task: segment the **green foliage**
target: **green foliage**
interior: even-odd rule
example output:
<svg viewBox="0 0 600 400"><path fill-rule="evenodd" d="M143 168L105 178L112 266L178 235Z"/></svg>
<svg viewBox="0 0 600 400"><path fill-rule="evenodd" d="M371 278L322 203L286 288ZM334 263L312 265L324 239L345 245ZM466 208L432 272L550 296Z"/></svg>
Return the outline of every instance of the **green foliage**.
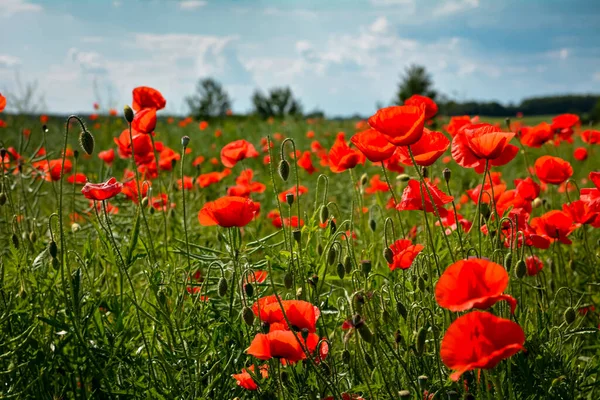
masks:
<svg viewBox="0 0 600 400"><path fill-rule="evenodd" d="M209 78L205 78L198 81L196 88L196 93L186 99L190 113L197 119L205 119L225 116L227 111L231 109L231 101L227 92L223 89L222 85L213 79Z"/></svg>
<svg viewBox="0 0 600 400"><path fill-rule="evenodd" d="M291 90L288 86L283 88L274 88L269 91L268 95L265 95L259 91L255 92L252 97L252 103L254 108L253 112L262 118L276 117L281 118L287 116L302 116L302 107L299 101L295 99Z"/></svg>
<svg viewBox="0 0 600 400"><path fill-rule="evenodd" d="M415 65L414 64L407 67L403 75L402 75L398 90L394 103L398 105L403 105L404 101L413 95L417 94L429 97L435 100L438 93L433 88L433 82L430 74L426 70L425 66Z"/></svg>

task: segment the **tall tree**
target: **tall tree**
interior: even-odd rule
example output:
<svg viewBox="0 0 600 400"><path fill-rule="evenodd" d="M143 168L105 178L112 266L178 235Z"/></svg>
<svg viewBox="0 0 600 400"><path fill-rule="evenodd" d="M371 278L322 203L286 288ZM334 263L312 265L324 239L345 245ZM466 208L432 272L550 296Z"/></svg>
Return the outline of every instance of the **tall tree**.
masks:
<svg viewBox="0 0 600 400"><path fill-rule="evenodd" d="M211 117L216 117L225 116L227 112L231 107L231 101L229 96L220 83L211 78L206 78L198 81L195 94L186 98L187 103L191 114L200 119Z"/></svg>
<svg viewBox="0 0 600 400"><path fill-rule="evenodd" d="M402 105L406 99L415 94L423 95L431 98L435 100L437 93L433 88L433 82L430 74L426 70L424 66L416 65L414 64L407 67L401 79L396 97L394 100L394 104Z"/></svg>
<svg viewBox="0 0 600 400"><path fill-rule="evenodd" d="M302 107L299 101L295 99L291 90L288 86L283 88L272 88L266 96L261 92L257 90L252 97L252 101L255 113L264 118L273 117L296 116L302 115Z"/></svg>

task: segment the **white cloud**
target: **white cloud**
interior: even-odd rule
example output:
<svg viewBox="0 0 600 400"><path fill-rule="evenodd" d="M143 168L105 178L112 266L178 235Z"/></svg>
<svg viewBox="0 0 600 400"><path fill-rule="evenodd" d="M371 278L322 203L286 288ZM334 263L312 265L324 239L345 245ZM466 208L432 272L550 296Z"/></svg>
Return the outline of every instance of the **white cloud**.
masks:
<svg viewBox="0 0 600 400"><path fill-rule="evenodd" d="M0 67L5 67L10 68L21 64L21 59L17 57L9 55L4 54L0 54Z"/></svg>
<svg viewBox="0 0 600 400"><path fill-rule="evenodd" d="M447 0L433 8L433 15L438 16L447 16L479 7L479 0Z"/></svg>
<svg viewBox="0 0 600 400"><path fill-rule="evenodd" d="M371 30L375 33L381 33L386 32L389 26L389 23L386 17L379 17L371 26Z"/></svg>
<svg viewBox="0 0 600 400"><path fill-rule="evenodd" d="M597 72L596 72L592 75L592 79L595 81L596 81L600 82L600 71Z"/></svg>
<svg viewBox="0 0 600 400"><path fill-rule="evenodd" d="M179 4L179 8L183 10L194 10L202 7L207 5L207 1L197 0L189 0L185 1L181 1Z"/></svg>
<svg viewBox="0 0 600 400"><path fill-rule="evenodd" d="M563 60L567 59L569 55L569 50L565 48L562 48L559 52L558 54L560 59Z"/></svg>
<svg viewBox="0 0 600 400"><path fill-rule="evenodd" d="M0 0L0 17L9 17L13 15L18 13L33 12L39 12L43 10L43 8L41 5L32 3L27 0Z"/></svg>
<svg viewBox="0 0 600 400"><path fill-rule="evenodd" d="M318 14L314 11L303 9L281 9L273 7L268 7L263 10L264 15L280 17L283 16L293 16L302 18L313 19L318 17Z"/></svg>

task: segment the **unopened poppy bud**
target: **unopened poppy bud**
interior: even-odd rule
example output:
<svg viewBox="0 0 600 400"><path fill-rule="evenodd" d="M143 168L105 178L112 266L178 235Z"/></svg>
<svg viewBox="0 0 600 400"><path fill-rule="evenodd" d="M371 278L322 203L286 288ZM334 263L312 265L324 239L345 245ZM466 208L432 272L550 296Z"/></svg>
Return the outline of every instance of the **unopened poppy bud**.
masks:
<svg viewBox="0 0 600 400"><path fill-rule="evenodd" d="M512 253L507 253L504 259L504 266L507 271L511 271L510 270L512 263Z"/></svg>
<svg viewBox="0 0 600 400"><path fill-rule="evenodd" d="M443 176L446 182L449 183L452 174L450 169L449 168L445 168L443 171Z"/></svg>
<svg viewBox="0 0 600 400"><path fill-rule="evenodd" d="M427 272L423 272L422 275L421 275L424 281L427 282L429 277Z"/></svg>
<svg viewBox="0 0 600 400"><path fill-rule="evenodd" d="M291 193L287 193L285 197L286 199L286 203L291 206L294 202L294 195Z"/></svg>
<svg viewBox="0 0 600 400"><path fill-rule="evenodd" d="M566 323L570 325L571 324L575 321L576 317L576 313L574 309L571 307L569 307L565 310L564 315L564 319Z"/></svg>
<svg viewBox="0 0 600 400"><path fill-rule="evenodd" d="M411 394L409 390L402 390L398 392L398 395L400 399L409 399L411 398Z"/></svg>
<svg viewBox="0 0 600 400"><path fill-rule="evenodd" d="M245 306L242 310L242 318L244 321L248 326L252 326L255 318L253 311L249 307Z"/></svg>
<svg viewBox="0 0 600 400"><path fill-rule="evenodd" d="M376 230L377 224L375 220L375 219L370 218L372 219L369 219L369 228L374 232Z"/></svg>
<svg viewBox="0 0 600 400"><path fill-rule="evenodd" d="M317 246L317 253L320 257L323 253L324 249L322 244L320 243L318 243Z"/></svg>
<svg viewBox="0 0 600 400"><path fill-rule="evenodd" d="M125 105L124 108L124 115L127 122L130 123L133 121L134 117L134 113L130 106L129 105Z"/></svg>
<svg viewBox="0 0 600 400"><path fill-rule="evenodd" d="M12 236L12 240L13 246L17 249L19 249L19 240L16 234L13 233Z"/></svg>
<svg viewBox="0 0 600 400"><path fill-rule="evenodd" d="M357 293L353 298L353 304L354 308L357 312L361 312L365 301L363 295L359 293Z"/></svg>
<svg viewBox="0 0 600 400"><path fill-rule="evenodd" d="M304 293L302 289L302 287L298 287L296 291L296 296L299 300L303 300L304 298Z"/></svg>
<svg viewBox="0 0 600 400"><path fill-rule="evenodd" d="M334 219L330 220L330 233L333 234L336 232L337 228L337 226L334 220L332 220Z"/></svg>
<svg viewBox="0 0 600 400"><path fill-rule="evenodd" d="M423 177L424 178L428 178L429 176L429 172L427 168L423 166L422 168L421 166L421 170Z"/></svg>
<svg viewBox="0 0 600 400"><path fill-rule="evenodd" d="M396 309L399 315L403 317L402 318L406 320L408 313L406 308L402 302L398 301L396 304Z"/></svg>
<svg viewBox="0 0 600 400"><path fill-rule="evenodd" d="M33 243L35 243L37 240L37 233L36 235L35 231L31 231L29 234L29 240Z"/></svg>
<svg viewBox="0 0 600 400"><path fill-rule="evenodd" d="M487 221L489 218L491 214L491 211L489 205L485 203L484 203L480 205L480 209L481 217L485 220Z"/></svg>
<svg viewBox="0 0 600 400"><path fill-rule="evenodd" d="M228 289L228 285L227 280L223 277L221 277L218 282L218 295L221 297L225 296L225 293L226 295Z"/></svg>
<svg viewBox="0 0 600 400"><path fill-rule="evenodd" d="M182 145L185 149L189 145L190 139L190 137L188 136L183 136L181 140Z"/></svg>
<svg viewBox="0 0 600 400"><path fill-rule="evenodd" d="M459 398L459 396L457 392L452 390L447 392L448 398L448 400L458 400Z"/></svg>
<svg viewBox="0 0 600 400"><path fill-rule="evenodd" d="M54 258L51 259L51 264L54 270L58 270L60 266L58 259Z"/></svg>
<svg viewBox="0 0 600 400"><path fill-rule="evenodd" d="M400 330L399 329L395 331L394 338L396 344L402 344L404 341L404 339Z"/></svg>
<svg viewBox="0 0 600 400"><path fill-rule="evenodd" d="M334 263L336 259L337 253L335 246L331 246L328 251L327 256L327 262L329 266L332 266Z"/></svg>
<svg viewBox="0 0 600 400"><path fill-rule="evenodd" d="M49 131L47 126L45 123L42 127L42 131L46 133Z"/></svg>
<svg viewBox="0 0 600 400"><path fill-rule="evenodd" d="M287 289L291 289L293 285L293 276L291 272L287 272L284 276L284 285L286 288Z"/></svg>
<svg viewBox="0 0 600 400"><path fill-rule="evenodd" d="M7 198L6 194L4 192L0 192L0 206L2 206L6 204Z"/></svg>
<svg viewBox="0 0 600 400"><path fill-rule="evenodd" d="M371 331L367 324L363 322L362 324L357 327L357 329L361 337L364 341L368 343L372 343L373 339L373 336Z"/></svg>
<svg viewBox="0 0 600 400"><path fill-rule="evenodd" d="M57 245L55 241L51 241L48 248L50 256L53 258L56 258L57 256L58 250Z"/></svg>
<svg viewBox="0 0 600 400"><path fill-rule="evenodd" d="M352 270L352 260L350 256L351 255L346 255L343 260L345 272L348 274L350 274Z"/></svg>
<svg viewBox="0 0 600 400"><path fill-rule="evenodd" d="M390 320L390 313L386 310L388 309L384 309L382 313L382 319L384 323L388 323Z"/></svg>
<svg viewBox="0 0 600 400"><path fill-rule="evenodd" d="M360 185L362 186L366 186L368 182L368 177L366 173L363 173L360 179Z"/></svg>
<svg viewBox="0 0 600 400"><path fill-rule="evenodd" d="M398 180L402 182L408 182L410 180L410 176L407 174L401 174L397 177L397 181Z"/></svg>
<svg viewBox="0 0 600 400"><path fill-rule="evenodd" d="M517 261L515 269L515 273L516 277L520 279L524 277L527 271L527 268L525 262L521 259Z"/></svg>
<svg viewBox="0 0 600 400"><path fill-rule="evenodd" d="M287 160L283 159L282 159L279 164L278 168L278 172L283 181L287 181L289 176L290 170L290 166Z"/></svg>
<svg viewBox="0 0 600 400"><path fill-rule="evenodd" d="M154 207L150 207L149 211L151 215L154 215L156 211Z"/></svg>
<svg viewBox="0 0 600 400"><path fill-rule="evenodd" d="M365 353L364 356L364 360L369 369L373 369L374 367L373 361L371 356L367 353Z"/></svg>
<svg viewBox="0 0 600 400"><path fill-rule="evenodd" d="M296 242L296 243L300 243L301 239L301 231L298 229L297 229L292 232L293 237Z"/></svg>
<svg viewBox="0 0 600 400"><path fill-rule="evenodd" d="M420 389L423 390L427 389L427 387L428 377L424 375L420 375L417 379L418 380L418 384Z"/></svg>
<svg viewBox="0 0 600 400"><path fill-rule="evenodd" d="M81 227L78 223L74 223L71 225L71 229L72 233L77 233L81 228Z"/></svg>
<svg viewBox="0 0 600 400"><path fill-rule="evenodd" d="M90 155L93 153L94 147L94 138L91 134L91 133L86 130L82 131L79 137L79 141L82 148L86 153L86 154Z"/></svg>
<svg viewBox="0 0 600 400"><path fill-rule="evenodd" d="M289 373L288 375L287 371L281 371L280 377L282 382L284 384L288 382L289 378Z"/></svg>
<svg viewBox="0 0 600 400"><path fill-rule="evenodd" d="M260 327L261 331L265 334L269 333L270 329L270 324L266 322L262 322Z"/></svg>
<svg viewBox="0 0 600 400"><path fill-rule="evenodd" d="M308 338L309 332L308 328L305 328L301 329L301 334L303 339L306 340Z"/></svg>
<svg viewBox="0 0 600 400"><path fill-rule="evenodd" d="M166 290L162 289L161 288L158 292L158 299L160 303L164 306L168 305L167 304L167 297Z"/></svg>
<svg viewBox="0 0 600 400"><path fill-rule="evenodd" d="M372 268L372 264L370 260L362 260L361 263L361 269L365 276L368 276Z"/></svg>
<svg viewBox="0 0 600 400"><path fill-rule="evenodd" d="M345 268L343 264L342 263L338 263L336 269L337 274L340 279L343 279L345 276Z"/></svg>
<svg viewBox="0 0 600 400"><path fill-rule="evenodd" d="M320 209L319 215L319 219L321 224L325 224L327 222L329 215L329 211L327 205L322 205Z"/></svg>
<svg viewBox="0 0 600 400"><path fill-rule="evenodd" d="M542 200L538 197L534 199L531 204L533 209L541 207L543 204Z"/></svg>
<svg viewBox="0 0 600 400"><path fill-rule="evenodd" d="M386 247L383 252L384 257L387 263L389 264L393 264L393 260L394 256L393 255L393 251L388 247Z"/></svg>
<svg viewBox="0 0 600 400"><path fill-rule="evenodd" d="M349 364L351 359L351 355L349 351L350 350L345 349L342 352L342 362L347 365L348 364Z"/></svg>
<svg viewBox="0 0 600 400"><path fill-rule="evenodd" d="M426 337L427 331L425 327L421 327L418 332L417 334L416 341L416 352L419 356L423 354L425 346Z"/></svg>
<svg viewBox="0 0 600 400"><path fill-rule="evenodd" d="M7 150L3 147L1 148L0 149L0 160L3 161L4 161L5 158L7 154Z"/></svg>
<svg viewBox="0 0 600 400"><path fill-rule="evenodd" d="M308 283L315 287L316 287L317 284L319 279L318 275L315 274L308 279Z"/></svg>
<svg viewBox="0 0 600 400"><path fill-rule="evenodd" d="M426 287L425 285L425 281L423 277L421 275L418 279L417 284L418 287L421 292L424 292Z"/></svg>
<svg viewBox="0 0 600 400"><path fill-rule="evenodd" d="M78 159L79 155L79 152L76 148L73 152L73 155L74 159Z"/></svg>

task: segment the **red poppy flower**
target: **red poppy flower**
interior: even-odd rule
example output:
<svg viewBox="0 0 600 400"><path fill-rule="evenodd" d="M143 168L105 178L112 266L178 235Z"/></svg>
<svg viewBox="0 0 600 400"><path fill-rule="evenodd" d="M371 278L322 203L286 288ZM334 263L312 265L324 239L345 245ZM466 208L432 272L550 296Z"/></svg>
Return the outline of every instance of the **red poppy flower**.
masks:
<svg viewBox="0 0 600 400"><path fill-rule="evenodd" d="M306 355L301 345L302 340L295 332L283 330L277 330L264 334L257 334L246 351L246 353L262 360L267 360L273 358L281 358L293 363L305 359Z"/></svg>
<svg viewBox="0 0 600 400"><path fill-rule="evenodd" d="M412 264L417 255L424 249L424 246L419 244L413 245L411 241L407 239L399 239L394 242L390 247L392 251L393 255L393 263L388 263L388 266L392 272L394 269L408 269Z"/></svg>
<svg viewBox="0 0 600 400"><path fill-rule="evenodd" d="M572 241L566 237L571 234L578 226L574 224L572 218L565 212L557 210L553 210L544 214L540 217L533 218L530 225L535 229L536 233L544 237L546 237L552 240L558 240L562 243L571 245Z"/></svg>
<svg viewBox="0 0 600 400"><path fill-rule="evenodd" d="M218 225L222 227L242 227L248 224L254 217L258 209L257 205L251 199L234 196L225 196L214 201L206 203L199 212L198 217L201 225L206 226Z"/></svg>
<svg viewBox="0 0 600 400"><path fill-rule="evenodd" d="M185 188L185 190L189 190L193 189L193 185L194 181L192 177L186 176L184 176L183 181L180 179L177 180L177 184L180 190L183 188Z"/></svg>
<svg viewBox="0 0 600 400"><path fill-rule="evenodd" d="M432 213L434 212L433 204L424 185L415 180L411 179L403 192L401 200L396 208L401 211L408 210L423 210L423 201L425 204L425 211ZM428 187L439 215L444 217L448 211L443 206L453 201L453 196L448 196L428 180L426 180L427 187Z"/></svg>
<svg viewBox="0 0 600 400"><path fill-rule="evenodd" d="M62 163L62 159L55 159L48 162L45 160L33 163L34 168L41 170L44 175L44 179L47 181L56 181L60 180L61 176ZM64 168L64 173L70 173L72 169L72 163L69 159L65 159Z"/></svg>
<svg viewBox="0 0 600 400"><path fill-rule="evenodd" d="M562 208L564 212L570 216L575 223L582 224L593 224L600 214L598 212L592 211L587 203L581 200L577 200L567 204L563 204Z"/></svg>
<svg viewBox="0 0 600 400"><path fill-rule="evenodd" d="M115 154L114 149L108 149L110 150L100 151L98 154L98 158L100 159L108 165L110 166L114 160L115 156Z"/></svg>
<svg viewBox="0 0 600 400"><path fill-rule="evenodd" d="M447 150L450 145L450 140L445 135L440 132L435 131L431 131L426 128L423 129L423 134L417 142L410 146L412 152L416 163L421 166L430 166ZM409 154L408 147L402 145L398 150L400 161L406 165L412 165L412 161Z"/></svg>
<svg viewBox="0 0 600 400"><path fill-rule="evenodd" d="M181 159L180 153L176 152L172 149L164 145L159 154L159 166L161 170L168 171L172 171L175 163Z"/></svg>
<svg viewBox="0 0 600 400"><path fill-rule="evenodd" d="M441 217L442 225L447 228L445 232L447 236L456 230L458 226L454 212L448 212L445 217ZM472 226L472 223L461 215L457 213L458 222L461 226L464 232L469 232ZM434 225L439 226L439 221L436 221Z"/></svg>
<svg viewBox="0 0 600 400"><path fill-rule="evenodd" d="M512 314L518 302L512 296L501 293L507 288L509 280L507 271L500 265L485 259L470 258L458 261L446 268L437 283L435 289L436 302L442 307L456 312L469 310L474 308L487 309L499 301L504 300L510 304Z"/></svg>
<svg viewBox="0 0 600 400"><path fill-rule="evenodd" d="M451 369L456 370L449 377L456 382L464 372L475 369L490 369L495 367L500 361L509 357L522 350L526 338L522 329L518 324L509 320L497 317L487 312L471 312L456 319L447 330L441 344L440 355L443 363Z"/></svg>
<svg viewBox="0 0 600 400"><path fill-rule="evenodd" d="M166 101L162 95L159 91L150 87L143 86L133 89L133 99L132 106L133 110L138 111L147 108L152 108L158 110L163 109L166 105Z"/></svg>
<svg viewBox="0 0 600 400"><path fill-rule="evenodd" d="M367 194L373 194L379 192L385 192L389 191L389 187L387 183L386 182L381 180L379 174L377 174L372 176L369 182L369 186L365 188L364 192Z"/></svg>
<svg viewBox="0 0 600 400"><path fill-rule="evenodd" d="M144 108L136 113L134 118L132 122L132 129L138 132L147 134L151 134L155 130L157 121L156 114L156 109L152 108Z"/></svg>
<svg viewBox="0 0 600 400"><path fill-rule="evenodd" d="M208 128L209 125L207 121L201 121L199 124L199 129L202 131Z"/></svg>
<svg viewBox="0 0 600 400"><path fill-rule="evenodd" d="M582 188L580 191L580 200L586 202L591 211L600 212L600 172L595 172L593 171L589 173L589 178L594 184L596 188Z"/></svg>
<svg viewBox="0 0 600 400"><path fill-rule="evenodd" d="M596 144L600 143L600 131L598 130L584 130L581 135L582 139L585 143L592 144Z"/></svg>
<svg viewBox="0 0 600 400"><path fill-rule="evenodd" d="M426 96L415 94L410 97L404 101L404 105L408 106L425 107L425 120L430 120L436 115L438 111L438 107L434 100Z"/></svg>
<svg viewBox="0 0 600 400"><path fill-rule="evenodd" d="M534 276L538 274L543 268L543 262L536 256L530 256L526 258L525 262L527 270L527 275L530 276Z"/></svg>
<svg viewBox="0 0 600 400"><path fill-rule="evenodd" d="M350 148L346 142L344 132L339 132L337 137L328 154L329 162L329 166L332 172L337 173L353 168L358 164L364 161L364 155L359 151Z"/></svg>
<svg viewBox="0 0 600 400"><path fill-rule="evenodd" d="M132 131L134 150L136 158L136 161L141 159L153 157L153 149L151 139L148 135L136 131ZM131 157L131 142L129 129L124 129L118 138L112 138L118 147L118 153L121 158L126 159Z"/></svg>
<svg viewBox="0 0 600 400"><path fill-rule="evenodd" d="M237 381L237 385L245 389L249 390L254 391L258 389L258 387L252 376L246 371L250 371L254 373L255 369L255 365L251 365L248 369L243 368L241 374L233 374L232 377ZM262 377L264 379L268 378L268 365L265 364L259 367L259 370Z"/></svg>
<svg viewBox="0 0 600 400"><path fill-rule="evenodd" d="M256 157L259 155L254 146L250 143L244 139L240 139L229 143L222 148L220 155L222 164L226 167L230 168L234 167L236 163L246 158L251 158Z"/></svg>
<svg viewBox="0 0 600 400"><path fill-rule="evenodd" d="M370 162L379 162L387 159L391 157L396 149L396 147L388 141L384 135L374 129L370 128L352 136L351 141L364 155Z"/></svg>
<svg viewBox="0 0 600 400"><path fill-rule="evenodd" d="M256 271L249 272L246 276L244 283L263 283L266 279L268 275L267 271L260 270L256 270Z"/></svg>
<svg viewBox="0 0 600 400"><path fill-rule="evenodd" d="M87 181L87 178L85 174L81 173L76 173L76 174L69 176L67 181L72 184L85 185Z"/></svg>
<svg viewBox="0 0 600 400"><path fill-rule="evenodd" d="M400 160L400 148L402 147L396 147L395 151L391 157L383 161L384 165L384 166L387 170L399 173L403 173L405 169Z"/></svg>
<svg viewBox="0 0 600 400"><path fill-rule="evenodd" d="M233 196L248 197L252 192L261 193L265 191L266 185L259 182L252 182L254 172L250 169L246 169L241 172L239 177L236 180L236 185L232 186L228 188L227 192L229 196Z"/></svg>
<svg viewBox="0 0 600 400"><path fill-rule="evenodd" d="M475 172L482 173L484 170L485 160L489 161L490 166L499 166L504 165L511 161L516 155L519 148L508 143L515 134L511 132L503 132L498 128L489 124L478 124L476 125L467 125L457 132L452 141L452 156L458 164L466 168L475 168Z"/></svg>
<svg viewBox="0 0 600 400"><path fill-rule="evenodd" d="M523 179L515 179L514 182L516 190L520 197L530 202L534 200L539 196L540 186L530 177Z"/></svg>
<svg viewBox="0 0 600 400"><path fill-rule="evenodd" d="M558 185L563 183L573 175L573 169L570 163L560 158L546 155L537 159L534 165L536 174L542 183L550 184L554 184Z"/></svg>
<svg viewBox="0 0 600 400"><path fill-rule="evenodd" d="M312 175L316 170L312 163L311 157L311 153L308 151L304 151L301 156L297 161L297 165L302 168L307 172Z"/></svg>
<svg viewBox="0 0 600 400"><path fill-rule="evenodd" d="M308 302L300 300L282 300L280 305L275 296L267 296L261 303L261 299L252 306L255 313L262 321L270 324L277 323L285 324L285 318L281 307L283 306L287 319L292 327L284 327L288 329L292 329L296 330L307 329L311 332L315 332L317 320L320 316L320 310L315 306Z"/></svg>
<svg viewBox="0 0 600 400"><path fill-rule="evenodd" d="M0 92L0 112L4 111L6 104L6 99Z"/></svg>
<svg viewBox="0 0 600 400"><path fill-rule="evenodd" d="M92 183L86 183L81 191L84 196L88 199L97 201L101 201L109 199L122 192L123 185L115 179L117 178L113 177L103 183L94 184Z"/></svg>
<svg viewBox="0 0 600 400"><path fill-rule="evenodd" d="M579 161L583 161L587 159L588 155L588 152L586 148L584 147L579 147L575 149L573 155L575 159Z"/></svg>
<svg viewBox="0 0 600 400"><path fill-rule="evenodd" d="M280 193L278 197L279 197L280 202L286 202L287 193L288 194L292 194L294 197L294 201L297 201L297 197L298 195L302 195L308 192L308 188L302 185L298 185L298 191L296 186L294 186L289 189L285 191Z"/></svg>
<svg viewBox="0 0 600 400"><path fill-rule="evenodd" d="M455 116L450 118L449 124L444 126L444 128L451 136L455 136L461 128L472 123L471 119L467 114L462 116Z"/></svg>
<svg viewBox="0 0 600 400"><path fill-rule="evenodd" d="M211 185L219 182L227 176L231 174L231 170L226 168L221 172L217 171L199 175L197 179L197 183L202 189Z"/></svg>
<svg viewBox="0 0 600 400"><path fill-rule="evenodd" d="M553 138L553 132L550 125L546 122L542 122L536 126L530 127L521 127L521 137L520 139L522 144L529 147L539 148L545 143L549 141Z"/></svg>
<svg viewBox="0 0 600 400"><path fill-rule="evenodd" d="M423 133L424 122L425 118L425 106L393 106L381 109L374 115L369 118L368 122L370 126L385 135L388 141L398 146L406 146L416 143L420 138Z"/></svg>
<svg viewBox="0 0 600 400"><path fill-rule="evenodd" d="M580 120L578 116L574 114L562 114L553 118L551 127L553 131L560 131L564 129L572 129L575 125L579 124Z"/></svg>

